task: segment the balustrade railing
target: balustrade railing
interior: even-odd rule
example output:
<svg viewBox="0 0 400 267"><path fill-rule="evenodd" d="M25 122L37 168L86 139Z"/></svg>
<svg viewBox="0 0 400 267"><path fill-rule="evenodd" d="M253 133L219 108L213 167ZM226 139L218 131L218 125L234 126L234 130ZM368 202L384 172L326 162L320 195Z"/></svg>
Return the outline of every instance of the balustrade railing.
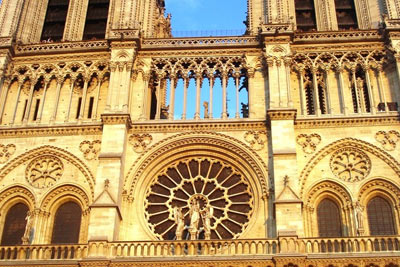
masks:
<svg viewBox="0 0 400 267"><path fill-rule="evenodd" d="M116 242L98 241L85 244L43 245L0 246L0 261L43 260L80 260L90 258L125 258L180 257L203 256L223 257L236 256L271 256L282 253L299 254L312 254L341 253L344 255L347 253L375 253L400 251L400 236L384 236L380 237L357 237L335 238L311 238L281 237L277 239L204 240L186 241L148 241L126 242Z"/></svg>

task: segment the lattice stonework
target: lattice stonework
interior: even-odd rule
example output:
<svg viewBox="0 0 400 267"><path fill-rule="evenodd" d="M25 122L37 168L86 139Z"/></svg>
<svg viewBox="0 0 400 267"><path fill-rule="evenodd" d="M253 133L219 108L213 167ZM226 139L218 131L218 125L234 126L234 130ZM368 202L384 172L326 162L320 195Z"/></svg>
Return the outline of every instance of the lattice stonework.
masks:
<svg viewBox="0 0 400 267"><path fill-rule="evenodd" d="M52 186L56 182L57 182L62 175L64 170L63 164L59 158L52 156L48 155L44 155L36 158L31 161L28 165L26 169L26 178L29 183L35 187L40 188L44 188Z"/></svg>
<svg viewBox="0 0 400 267"><path fill-rule="evenodd" d="M154 179L146 192L145 204L145 216L150 228L157 238L166 240L170 240L175 238L176 225L173 217L173 211L174 207L181 207L183 211L186 226L190 224L189 208L193 203L198 201L200 205L200 211L204 211L207 205L213 207L214 211L211 221L211 239L225 239L238 238L246 227L250 219L254 209L254 203L253 194L249 184L243 174L232 166L217 159L201 158L182 159L180 162L172 164L160 172ZM188 239L188 230L184 230L183 239ZM200 220L200 230L204 225ZM203 238L201 232L199 239Z"/></svg>
<svg viewBox="0 0 400 267"><path fill-rule="evenodd" d="M367 177L370 172L371 168L371 161L367 154L360 150L354 148L345 148L335 151L331 158L330 162L330 166L333 174L339 178L345 181L350 182L355 182L360 181Z"/></svg>

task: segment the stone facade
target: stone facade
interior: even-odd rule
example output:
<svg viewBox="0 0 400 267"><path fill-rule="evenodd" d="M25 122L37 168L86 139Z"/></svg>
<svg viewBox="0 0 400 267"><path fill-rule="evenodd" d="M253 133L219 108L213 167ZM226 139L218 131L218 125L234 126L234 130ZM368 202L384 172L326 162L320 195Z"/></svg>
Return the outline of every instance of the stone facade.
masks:
<svg viewBox="0 0 400 267"><path fill-rule="evenodd" d="M16 204L23 203L29 209L24 245L0 245L0 266L18 265L23 266L155 266L386 266L398 266L400 262L400 121L400 4L395 0L355 0L353 4L357 28L342 29L337 1L314 0L315 30L302 30L298 21L298 0L248 0L247 32L245 36L222 37L175 38L171 36L169 16L164 15L164 0L110 0L105 40L82 40L89 0L70 0L61 42L40 40L49 0L2 0L0 10L0 240L4 234L8 211ZM77 244L54 244L55 221L60 207L69 202L76 203L82 212ZM185 230L183 240L175 240L176 219L175 208L182 206L187 229L195 202L203 213L206 207L213 207L210 241L201 234L194 238L188 237L191 229ZM394 233L377 236L372 228L370 202L377 197L389 205ZM320 206L326 198L337 206L341 223L338 236L321 236ZM203 215L200 229L206 224Z"/></svg>

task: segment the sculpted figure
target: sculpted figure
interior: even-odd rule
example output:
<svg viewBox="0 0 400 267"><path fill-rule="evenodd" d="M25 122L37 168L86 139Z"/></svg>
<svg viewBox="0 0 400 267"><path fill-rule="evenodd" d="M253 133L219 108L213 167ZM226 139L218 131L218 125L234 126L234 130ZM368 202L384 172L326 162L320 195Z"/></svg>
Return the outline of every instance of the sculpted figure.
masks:
<svg viewBox="0 0 400 267"><path fill-rule="evenodd" d="M360 203L358 202L356 202L355 208L355 212L357 221L358 229L363 229L363 209Z"/></svg>
<svg viewBox="0 0 400 267"><path fill-rule="evenodd" d="M198 234L200 217L200 209L198 201L196 201L190 208L190 222L189 231L191 236L191 240L194 240L198 238Z"/></svg>
<svg viewBox="0 0 400 267"><path fill-rule="evenodd" d="M33 226L33 216L32 212L28 211L25 219L26 221L26 225L24 234L22 238L23 244L29 244L29 240L31 231Z"/></svg>
<svg viewBox="0 0 400 267"><path fill-rule="evenodd" d="M213 207L212 207L209 205L207 205L207 206L201 214L202 215L204 232L205 234L205 239L210 239L211 237L211 219L213 216Z"/></svg>
<svg viewBox="0 0 400 267"><path fill-rule="evenodd" d="M176 229L175 233L176 235L176 240L182 240L182 237L185 226L184 215L182 211L182 208L176 207L174 209L174 214L173 212L175 222L177 226Z"/></svg>
<svg viewBox="0 0 400 267"><path fill-rule="evenodd" d="M205 119L209 118L209 103L206 101L203 102L204 112L204 118L207 118Z"/></svg>

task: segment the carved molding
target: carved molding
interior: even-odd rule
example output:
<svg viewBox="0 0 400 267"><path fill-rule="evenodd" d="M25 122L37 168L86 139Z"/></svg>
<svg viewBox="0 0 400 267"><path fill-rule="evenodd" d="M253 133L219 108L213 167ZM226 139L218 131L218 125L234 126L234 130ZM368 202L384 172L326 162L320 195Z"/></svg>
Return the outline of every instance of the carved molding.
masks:
<svg viewBox="0 0 400 267"><path fill-rule="evenodd" d="M5 145L1 144L0 145L0 163L3 164L7 162L11 156L15 153L16 149L16 145L12 144Z"/></svg>
<svg viewBox="0 0 400 267"><path fill-rule="evenodd" d="M86 210L88 209L90 205L90 201L88 196L86 192L81 188L75 185L62 185L50 191L44 198L41 204L41 209L48 212L51 208L51 204L64 197L65 196L74 196L81 201L82 210Z"/></svg>
<svg viewBox="0 0 400 267"><path fill-rule="evenodd" d="M300 177L300 183L301 187L300 191L300 195L303 196L304 192L304 188L307 181L308 177L311 172L318 164L322 159L336 151L340 150L340 149L349 147L355 149L370 153L384 161L399 177L400 175L400 165L398 161L384 150L369 143L364 141L353 138L345 138L332 143L319 150L308 162L301 172Z"/></svg>
<svg viewBox="0 0 400 267"><path fill-rule="evenodd" d="M372 164L370 159L367 154L360 150L361 149L356 149L350 146L339 149L334 152L331 157L330 162L330 167L333 174L337 177L347 182L357 182L362 180L366 178L370 172Z"/></svg>
<svg viewBox="0 0 400 267"><path fill-rule="evenodd" d="M79 148L81 152L83 152L85 159L90 160L92 160L98 157L98 155L101 149L101 142L100 140L96 140L92 141L84 140L86 141L81 142Z"/></svg>
<svg viewBox="0 0 400 267"><path fill-rule="evenodd" d="M132 123L131 120L130 115L128 114L102 114L101 117L103 124L111 125L124 124L128 127L130 127Z"/></svg>
<svg viewBox="0 0 400 267"><path fill-rule="evenodd" d="M400 125L400 123L398 119L398 115L389 115L387 116L366 117L360 118L362 117L352 118L341 118L336 119L332 118L326 119L308 119L298 118L295 122L295 128L298 129L329 128L352 127L364 127L368 126L391 125Z"/></svg>
<svg viewBox="0 0 400 267"><path fill-rule="evenodd" d="M153 139L151 135L149 134L132 134L129 138L129 143L133 146L133 150L138 153L142 153L151 143Z"/></svg>
<svg viewBox="0 0 400 267"><path fill-rule="evenodd" d="M63 174L64 170L64 166L61 160L54 156L48 155L44 155L33 159L28 165L25 172L25 177L29 184L37 188L46 188L50 187L56 183L60 179Z"/></svg>
<svg viewBox="0 0 400 267"><path fill-rule="evenodd" d="M315 203L317 198L321 197L321 194L332 193L340 198L342 205L346 205L348 203L352 203L352 198L349 192L341 185L335 182L331 181L324 181L315 185L309 190L305 196L305 205L310 208L315 208Z"/></svg>
<svg viewBox="0 0 400 267"><path fill-rule="evenodd" d="M320 144L321 140L321 136L318 134L314 133L309 135L305 134L301 134L297 136L296 140L297 144L301 146L304 153L311 154L315 152L317 147Z"/></svg>
<svg viewBox="0 0 400 267"><path fill-rule="evenodd" d="M81 135L102 135L102 128L100 124L96 124L94 125L90 125L84 126L80 125L72 126L59 126L49 127L51 126L46 127L24 128L0 128L0 137L16 137L14 136L23 137L28 137L51 136L58 136Z"/></svg>
<svg viewBox="0 0 400 267"><path fill-rule="evenodd" d="M393 151L396 147L397 143L400 139L400 134L399 132L394 130L389 130L391 131L380 131L376 133L375 138L382 146L385 150L389 151Z"/></svg>
<svg viewBox="0 0 400 267"><path fill-rule="evenodd" d="M4 201L7 201L16 197L22 197L28 200L31 207L31 208L36 207L36 200L34 194L29 190L21 186L13 186L3 190L0 194L0 203L4 203Z"/></svg>
<svg viewBox="0 0 400 267"><path fill-rule="evenodd" d="M262 150L265 146L265 145L268 140L268 136L266 131L249 131L245 133L244 137L245 141L249 143L251 147L252 148L257 151Z"/></svg>
<svg viewBox="0 0 400 267"><path fill-rule="evenodd" d="M293 109L289 109L287 110L268 110L268 112L267 113L270 120L296 120L297 110Z"/></svg>

